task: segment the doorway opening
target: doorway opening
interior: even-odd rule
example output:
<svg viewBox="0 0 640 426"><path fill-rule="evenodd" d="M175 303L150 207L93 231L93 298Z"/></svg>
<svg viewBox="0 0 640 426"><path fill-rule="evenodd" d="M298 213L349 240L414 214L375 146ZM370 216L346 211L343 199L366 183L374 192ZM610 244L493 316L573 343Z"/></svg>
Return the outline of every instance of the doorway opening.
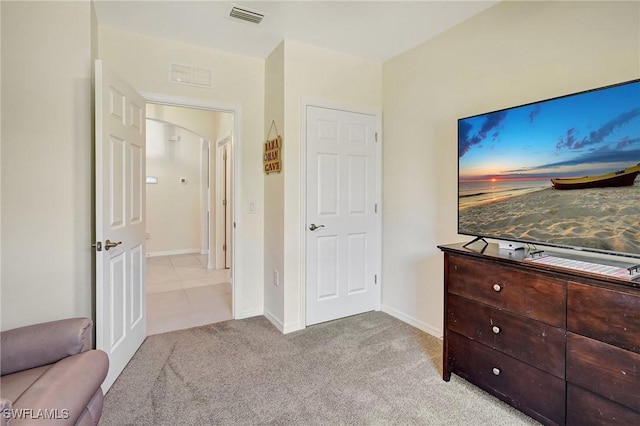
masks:
<svg viewBox="0 0 640 426"><path fill-rule="evenodd" d="M230 149L233 138L234 113L154 103L147 103L146 207L147 295L147 335L155 334L233 319L231 235L231 189L232 167Z"/></svg>

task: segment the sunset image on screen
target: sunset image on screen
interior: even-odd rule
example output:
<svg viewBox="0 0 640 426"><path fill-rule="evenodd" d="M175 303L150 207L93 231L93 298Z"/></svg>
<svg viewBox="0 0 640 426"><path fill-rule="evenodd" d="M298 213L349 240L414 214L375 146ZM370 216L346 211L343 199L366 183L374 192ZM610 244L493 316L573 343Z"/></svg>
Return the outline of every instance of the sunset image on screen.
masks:
<svg viewBox="0 0 640 426"><path fill-rule="evenodd" d="M640 236L635 230L640 228L640 184L634 181L640 169L640 81L625 84L465 118L458 121L458 192L459 232L464 234L592 247L598 249L640 253Z"/></svg>

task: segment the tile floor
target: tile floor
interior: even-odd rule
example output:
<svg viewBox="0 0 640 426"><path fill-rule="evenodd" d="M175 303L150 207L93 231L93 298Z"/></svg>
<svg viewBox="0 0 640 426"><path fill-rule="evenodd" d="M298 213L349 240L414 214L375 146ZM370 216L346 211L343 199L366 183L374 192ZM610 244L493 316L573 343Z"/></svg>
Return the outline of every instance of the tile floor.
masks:
<svg viewBox="0 0 640 426"><path fill-rule="evenodd" d="M230 269L214 270L207 269L207 256L196 254L183 255L155 257L147 258L147 335L151 335L203 325L232 319Z"/></svg>

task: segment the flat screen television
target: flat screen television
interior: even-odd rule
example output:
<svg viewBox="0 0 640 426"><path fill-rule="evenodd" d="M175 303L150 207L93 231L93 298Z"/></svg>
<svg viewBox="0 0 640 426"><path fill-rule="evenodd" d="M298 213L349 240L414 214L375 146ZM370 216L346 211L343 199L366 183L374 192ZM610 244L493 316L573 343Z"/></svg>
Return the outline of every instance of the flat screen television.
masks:
<svg viewBox="0 0 640 426"><path fill-rule="evenodd" d="M458 120L458 233L478 237L592 251L640 258L640 178L636 179L640 169L640 79L591 90L464 118Z"/></svg>

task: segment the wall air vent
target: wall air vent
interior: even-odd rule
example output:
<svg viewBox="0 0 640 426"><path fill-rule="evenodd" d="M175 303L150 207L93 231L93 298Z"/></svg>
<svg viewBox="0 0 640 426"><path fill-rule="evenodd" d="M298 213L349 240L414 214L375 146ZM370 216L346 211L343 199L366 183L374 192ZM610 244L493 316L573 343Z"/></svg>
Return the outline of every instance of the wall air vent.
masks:
<svg viewBox="0 0 640 426"><path fill-rule="evenodd" d="M230 17L238 19L256 24L260 24L265 16L265 14L255 11L250 10L246 8L240 7L234 5L230 12Z"/></svg>
<svg viewBox="0 0 640 426"><path fill-rule="evenodd" d="M176 83L208 88L213 88L213 73L211 69L202 68L176 64L170 64L169 81Z"/></svg>

